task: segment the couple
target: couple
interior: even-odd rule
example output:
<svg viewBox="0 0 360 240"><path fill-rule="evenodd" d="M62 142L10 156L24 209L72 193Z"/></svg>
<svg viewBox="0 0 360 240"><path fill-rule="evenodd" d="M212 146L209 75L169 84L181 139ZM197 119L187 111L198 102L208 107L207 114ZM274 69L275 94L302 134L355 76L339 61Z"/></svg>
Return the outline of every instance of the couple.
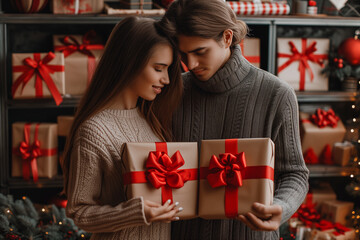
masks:
<svg viewBox="0 0 360 240"><path fill-rule="evenodd" d="M67 213L81 229L93 233L92 239L269 239L279 239L278 227L294 213L303 200L308 190L308 171L303 160L299 137L297 100L293 90L274 76L251 65L242 55L238 44L247 34L246 24L238 20L232 10L221 0L179 0L174 2L159 22L145 18L130 17L123 20L114 28L88 90L80 103L65 150L64 163L65 188L68 198ZM126 199L122 179L120 149L124 142L143 142L176 141L199 142L203 139L255 138L269 137L275 142L275 193L273 205L269 206L253 203L253 212L227 220L208 220L196 219L183 221L176 216L182 208L181 204L168 202L161 205L140 198ZM190 71L181 75L180 58L188 67Z"/></svg>

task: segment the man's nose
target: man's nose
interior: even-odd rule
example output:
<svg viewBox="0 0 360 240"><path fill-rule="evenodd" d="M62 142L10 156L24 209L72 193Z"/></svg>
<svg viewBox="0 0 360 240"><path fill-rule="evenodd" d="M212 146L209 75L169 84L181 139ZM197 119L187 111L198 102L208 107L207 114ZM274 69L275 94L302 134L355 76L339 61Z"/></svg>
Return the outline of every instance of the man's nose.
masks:
<svg viewBox="0 0 360 240"><path fill-rule="evenodd" d="M192 70L196 68L199 64L197 58L193 56L188 56L187 59L187 68L188 66L189 70Z"/></svg>

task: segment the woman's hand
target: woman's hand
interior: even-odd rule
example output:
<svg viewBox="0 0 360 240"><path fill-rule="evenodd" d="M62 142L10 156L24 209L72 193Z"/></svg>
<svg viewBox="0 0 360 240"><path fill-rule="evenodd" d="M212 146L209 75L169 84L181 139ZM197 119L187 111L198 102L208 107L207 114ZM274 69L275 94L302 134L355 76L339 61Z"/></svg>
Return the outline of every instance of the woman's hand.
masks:
<svg viewBox="0 0 360 240"><path fill-rule="evenodd" d="M253 230L262 231L274 231L278 229L279 228L282 216L282 207L278 205L265 206L265 205L258 203L254 203L252 206L252 210L254 213L249 212L244 215L239 215L238 218L241 221Z"/></svg>
<svg viewBox="0 0 360 240"><path fill-rule="evenodd" d="M167 222L167 223L172 221L179 220L179 217L175 216L178 212L182 211L183 209L182 207L176 208L178 204L178 202L170 204L171 200L166 201L163 205L150 201L146 200L144 200L144 208L145 216L148 222L158 221Z"/></svg>

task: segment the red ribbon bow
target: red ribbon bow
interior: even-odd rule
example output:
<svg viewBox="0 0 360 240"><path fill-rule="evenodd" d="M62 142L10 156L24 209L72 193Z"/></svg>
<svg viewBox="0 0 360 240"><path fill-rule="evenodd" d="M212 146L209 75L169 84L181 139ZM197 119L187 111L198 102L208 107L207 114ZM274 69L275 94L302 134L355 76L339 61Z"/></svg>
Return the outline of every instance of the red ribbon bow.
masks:
<svg viewBox="0 0 360 240"><path fill-rule="evenodd" d="M300 52L292 41L287 42L289 43L292 54L278 53L278 57L283 57L290 58L285 63L278 68L278 73L279 73L295 61L299 61L300 83L299 91L303 91L305 87L305 73L307 69L310 74L310 80L313 81L314 75L310 66L309 65L308 61L314 62L322 67L324 67L323 60L327 59L328 55L326 54L313 54L317 50L316 47L317 42L315 41L311 43L307 48L306 43L307 39L302 37L302 52Z"/></svg>
<svg viewBox="0 0 360 240"><path fill-rule="evenodd" d="M179 188L183 187L185 182L190 179L190 175L187 171L177 169L185 164L184 160L181 155L179 151L176 151L171 158L167 154L163 152L158 151L154 151L150 152L147 160L146 165L147 171L146 169L147 178L152 185L156 188L159 188L163 186L167 186L173 188Z"/></svg>
<svg viewBox="0 0 360 240"><path fill-rule="evenodd" d="M207 177L208 182L213 188L225 186L242 187L242 177L241 172L246 166L245 154L246 153L242 152L237 154L225 153L219 155L220 159L217 158L217 156L213 155L210 160L209 169L209 173Z"/></svg>
<svg viewBox="0 0 360 240"><path fill-rule="evenodd" d="M56 103L57 106L62 102L62 98L57 88L50 75L56 72L60 71L64 71L64 66L60 65L51 65L47 63L51 62L55 58L55 54L53 52L49 52L42 60L40 54L41 53L34 53L34 59L29 57L24 59L23 62L24 65L18 66L13 66L13 72L23 72L16 80L13 84L12 89L12 95L14 96L17 89L22 83L22 92L25 86L31 79L34 74L36 75L35 83L36 97L39 98L43 97L42 80L44 80Z"/></svg>
<svg viewBox="0 0 360 240"><path fill-rule="evenodd" d="M298 211L299 220L301 220L306 226L311 227L312 227L312 225L317 223L320 219L320 215L315 209L315 205L310 205L302 204L298 210L297 213Z"/></svg>
<svg viewBox="0 0 360 240"><path fill-rule="evenodd" d="M19 150L19 154L21 157L23 161L22 160L23 178L29 181L30 177L30 169L31 169L34 182L38 182L38 178L37 161L36 163L37 158L41 156L40 143L38 139L38 134L39 124L36 124L35 128L34 141L31 145L30 142L30 124L25 124L24 129L24 141L21 142L18 149Z"/></svg>
<svg viewBox="0 0 360 240"><path fill-rule="evenodd" d="M331 126L333 128L337 127L337 122L338 122L340 118L334 114L336 113L331 109L330 109L327 111L321 109L317 109L315 113L310 116L310 121L312 122L320 128L323 128L327 126Z"/></svg>
<svg viewBox="0 0 360 240"><path fill-rule="evenodd" d="M344 235L346 231L349 231L350 229L344 226L339 223L333 223L329 221L325 220L321 220L319 223L315 224L316 228L320 229L322 231L333 229L335 229L335 232L332 233L337 236L340 235Z"/></svg>

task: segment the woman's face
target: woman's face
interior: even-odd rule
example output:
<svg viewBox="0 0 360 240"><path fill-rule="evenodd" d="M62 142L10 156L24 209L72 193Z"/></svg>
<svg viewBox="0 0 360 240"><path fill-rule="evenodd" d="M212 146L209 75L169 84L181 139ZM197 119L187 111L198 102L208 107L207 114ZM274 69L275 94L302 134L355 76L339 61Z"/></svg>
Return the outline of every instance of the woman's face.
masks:
<svg viewBox="0 0 360 240"><path fill-rule="evenodd" d="M132 91L135 96L140 97L146 100L150 101L154 100L157 95L161 93L163 87L170 83L168 72L168 68L171 64L173 60L173 49L167 44L159 44L154 47L154 51L144 69L138 74L134 80L130 85L130 91Z"/></svg>

